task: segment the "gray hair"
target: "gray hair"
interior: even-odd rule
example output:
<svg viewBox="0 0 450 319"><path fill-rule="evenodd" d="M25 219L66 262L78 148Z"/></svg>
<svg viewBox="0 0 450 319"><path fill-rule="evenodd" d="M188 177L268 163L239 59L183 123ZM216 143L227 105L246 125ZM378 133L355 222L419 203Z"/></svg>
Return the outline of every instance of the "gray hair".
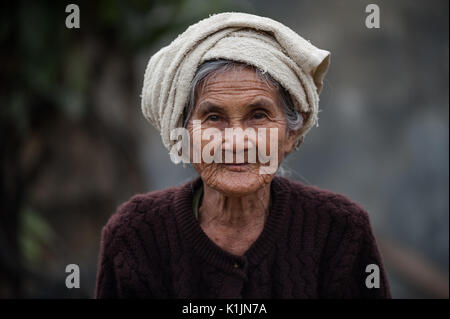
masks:
<svg viewBox="0 0 450 319"><path fill-rule="evenodd" d="M205 85L208 80L219 73L224 73L231 70L235 71L239 71L247 67L254 69L259 78L265 82L270 87L278 89L280 95L281 105L286 118L288 130L295 131L301 128L303 123L303 116L295 109L290 95L285 88L281 85L267 73L258 68L244 63L222 59L218 59L207 61L200 65L191 83L189 96L184 111L183 127L186 127L188 120L192 114L197 96L196 95L197 89L200 84Z"/></svg>

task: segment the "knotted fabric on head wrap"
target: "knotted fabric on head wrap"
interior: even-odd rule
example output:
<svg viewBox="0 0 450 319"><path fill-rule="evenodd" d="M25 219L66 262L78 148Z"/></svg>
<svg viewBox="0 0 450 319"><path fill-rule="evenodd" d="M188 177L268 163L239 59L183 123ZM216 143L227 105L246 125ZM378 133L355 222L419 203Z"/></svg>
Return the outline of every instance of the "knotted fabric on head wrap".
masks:
<svg viewBox="0 0 450 319"><path fill-rule="evenodd" d="M143 114L152 125L159 130L165 147L170 151L175 141L170 139L171 130L183 125L183 111L189 95L191 82L199 65L208 60L223 59L246 63L267 72L290 93L296 110L307 115L299 135L298 145L300 144L307 132L318 121L319 96L323 83L323 78L329 66L329 52L317 48L289 28L278 22L271 19L250 14L229 12L213 15L192 25L169 45L160 50L152 56L145 71L141 105Z"/></svg>

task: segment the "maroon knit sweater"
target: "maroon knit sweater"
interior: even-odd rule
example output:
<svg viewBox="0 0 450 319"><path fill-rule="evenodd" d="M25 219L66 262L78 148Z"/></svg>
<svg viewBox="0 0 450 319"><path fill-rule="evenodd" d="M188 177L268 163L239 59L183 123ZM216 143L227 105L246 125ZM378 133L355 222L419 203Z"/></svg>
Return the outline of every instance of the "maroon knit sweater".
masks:
<svg viewBox="0 0 450 319"><path fill-rule="evenodd" d="M95 294L97 298L319 298L390 298L389 286L369 221L368 214L359 206L343 196L276 176L271 184L271 207L262 233L243 256L232 255L219 247L203 232L193 213L193 193L202 183L200 178L181 186L134 196L127 202L121 205L103 228ZM379 288L366 288L366 267L369 263L379 265L380 275Z"/></svg>

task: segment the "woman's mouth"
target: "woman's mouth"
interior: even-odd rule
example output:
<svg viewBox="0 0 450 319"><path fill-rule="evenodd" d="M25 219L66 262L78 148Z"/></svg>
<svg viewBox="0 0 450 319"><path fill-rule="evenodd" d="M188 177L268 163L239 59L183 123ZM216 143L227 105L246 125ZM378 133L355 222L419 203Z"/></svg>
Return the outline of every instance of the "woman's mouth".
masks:
<svg viewBox="0 0 450 319"><path fill-rule="evenodd" d="M223 164L226 168L227 169L231 171L235 171L237 172L244 171L248 170L248 167L252 164L248 163L225 163Z"/></svg>

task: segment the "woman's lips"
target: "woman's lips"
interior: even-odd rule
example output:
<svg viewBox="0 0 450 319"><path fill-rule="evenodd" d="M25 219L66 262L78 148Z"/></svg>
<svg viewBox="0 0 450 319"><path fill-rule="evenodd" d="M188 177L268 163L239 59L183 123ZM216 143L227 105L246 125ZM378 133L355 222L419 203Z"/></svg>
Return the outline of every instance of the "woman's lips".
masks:
<svg viewBox="0 0 450 319"><path fill-rule="evenodd" d="M221 164L224 165L228 170L232 171L241 172L239 171L244 171L248 170L248 167L252 164L246 163L231 163L227 164Z"/></svg>

